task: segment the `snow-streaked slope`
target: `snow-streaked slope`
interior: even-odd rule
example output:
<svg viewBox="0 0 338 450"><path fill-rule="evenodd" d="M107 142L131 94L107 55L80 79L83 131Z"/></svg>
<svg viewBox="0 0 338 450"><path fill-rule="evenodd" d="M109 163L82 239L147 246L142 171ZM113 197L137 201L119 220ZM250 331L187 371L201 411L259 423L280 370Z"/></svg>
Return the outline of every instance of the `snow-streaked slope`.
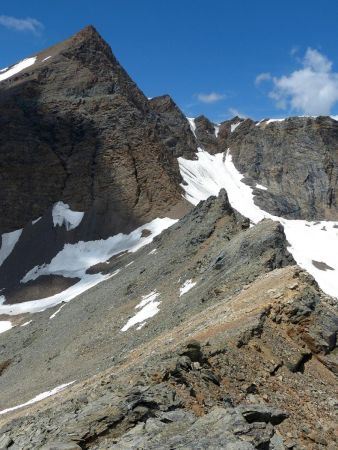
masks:
<svg viewBox="0 0 338 450"><path fill-rule="evenodd" d="M237 122L233 124L231 124L231 133L233 133L236 129L242 122Z"/></svg>
<svg viewBox="0 0 338 450"><path fill-rule="evenodd" d="M2 242L0 250L0 267L9 255L10 255L19 239L21 235L23 229L19 229L11 232L2 234Z"/></svg>
<svg viewBox="0 0 338 450"><path fill-rule="evenodd" d="M189 121L190 128L194 136L196 137L196 127L195 120L196 119L187 117L188 123Z"/></svg>
<svg viewBox="0 0 338 450"><path fill-rule="evenodd" d="M58 226L62 227L64 225L67 231L75 229L81 222L84 216L84 212L72 211L69 206L61 201L55 203L52 211L53 223L55 227Z"/></svg>
<svg viewBox="0 0 338 450"><path fill-rule="evenodd" d="M0 295L0 314L15 315L27 313L33 313L40 312L64 302L68 302L99 283L117 274L117 271L112 274L106 275L100 274L85 274L77 283L58 294L38 300L28 300L24 302L11 305L4 305L5 297Z"/></svg>
<svg viewBox="0 0 338 450"><path fill-rule="evenodd" d="M223 154L221 153L215 155L211 155L207 152L199 148L197 154L197 160L189 160L179 157L178 160L180 171L183 179L188 185L181 185L185 192L185 198L194 205L196 205L201 201L212 195L218 195L219 191L224 185L224 177Z"/></svg>
<svg viewBox="0 0 338 450"><path fill-rule="evenodd" d="M0 82L9 78L27 68L34 64L36 60L36 57L30 57L32 58L27 58L8 69L0 72Z"/></svg>
<svg viewBox="0 0 338 450"><path fill-rule="evenodd" d="M141 325L136 329L141 329L145 324L147 319L151 318L159 312L159 306L161 302L156 300L160 294L154 291L149 294L145 296L143 296L141 302L134 308L139 310L135 315L128 320L126 324L122 327L121 331L125 332L126 331L133 326L139 323Z"/></svg>
<svg viewBox="0 0 338 450"><path fill-rule="evenodd" d="M58 386L50 391L45 392L38 395L25 403L12 407L0 411L0 415L6 414L7 413L30 405L40 401L44 399L54 395L60 392L70 385L74 383L76 381L73 381L68 383Z"/></svg>
<svg viewBox="0 0 338 450"><path fill-rule="evenodd" d="M194 282L190 279L187 279L180 288L180 297L192 289L196 284L196 282Z"/></svg>
<svg viewBox="0 0 338 450"><path fill-rule="evenodd" d="M220 189L225 188L232 206L243 215L247 217L255 224L261 220L267 218L278 221L283 225L287 239L290 244L289 250L299 266L308 271L316 280L323 291L332 296L338 297L338 222L323 221L319 222L308 222L304 220L289 220L272 215L260 209L255 203L252 188L242 182L243 177L234 166L230 152L212 155L199 148L196 160L192 161L182 158L178 158L181 175L186 183L181 185L185 192L185 198L194 205L212 195L217 195ZM314 265L313 261L317 263L325 263L329 268L322 270Z"/></svg>
<svg viewBox="0 0 338 450"><path fill-rule="evenodd" d="M49 318L49 319L53 319L61 310L65 305L66 304L62 304L58 309L58 310L53 313Z"/></svg>
<svg viewBox="0 0 338 450"><path fill-rule="evenodd" d="M60 275L70 278L80 278L79 281L62 292L49 297L37 300L29 300L13 305L4 305L5 300L5 296L0 296L0 314L14 315L24 313L34 313L42 311L55 306L63 302L67 303L82 293L103 281L116 275L120 271L118 270L111 274L87 274L85 270L101 262L105 262L113 256L125 251L130 252L135 252L152 241L154 237L161 233L162 231L177 222L177 220L168 218L157 218L151 222L140 227L127 235L121 233L105 240L90 241L86 242L81 241L75 244L66 244L63 249L54 257L50 263L35 267L29 271L21 281L23 283L28 281L37 279L40 275ZM142 231L146 229L152 233L148 236L142 236Z"/></svg>

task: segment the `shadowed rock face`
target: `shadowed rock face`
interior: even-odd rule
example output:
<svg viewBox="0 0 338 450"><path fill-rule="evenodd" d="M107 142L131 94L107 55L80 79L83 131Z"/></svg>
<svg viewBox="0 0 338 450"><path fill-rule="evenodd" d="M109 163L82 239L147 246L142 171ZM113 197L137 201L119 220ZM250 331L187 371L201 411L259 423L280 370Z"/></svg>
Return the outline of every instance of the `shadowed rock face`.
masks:
<svg viewBox="0 0 338 450"><path fill-rule="evenodd" d="M296 219L317 220L321 219L338 220L337 198L338 194L338 122L328 117L309 118L293 117L280 122L267 123L263 122L258 125L249 119L244 121L233 133L227 133L229 122L223 123L220 130L220 138L224 150L229 147L235 164L239 171L247 177L247 182L254 186L258 183L268 188L267 191L255 190L255 202L263 209L275 215Z"/></svg>
<svg viewBox="0 0 338 450"><path fill-rule="evenodd" d="M157 123L157 129L162 139L171 150L176 158L177 157L182 156L188 158L192 158L197 149L197 145L194 137L192 133L188 121L169 95L165 95L150 99L149 104L150 108L154 110L160 119Z"/></svg>
<svg viewBox="0 0 338 450"><path fill-rule="evenodd" d="M182 182L175 157L187 152L184 145L169 141L164 129L178 127L177 135L189 142L191 153L193 136L181 113L177 109L175 121L163 119L150 107L147 99L116 60L109 47L92 27L88 27L68 40L39 54L36 63L18 74L0 83L0 106L2 113L0 119L0 231L4 232L21 227L30 220L42 215L53 202L63 200L76 210L88 211L87 228L101 236L132 228L149 219L162 215L182 200L178 182Z"/></svg>
<svg viewBox="0 0 338 450"><path fill-rule="evenodd" d="M221 149L220 142L216 136L215 125L211 122L203 115L195 118L196 132L195 130L197 140L199 145L210 153L214 154L224 150Z"/></svg>

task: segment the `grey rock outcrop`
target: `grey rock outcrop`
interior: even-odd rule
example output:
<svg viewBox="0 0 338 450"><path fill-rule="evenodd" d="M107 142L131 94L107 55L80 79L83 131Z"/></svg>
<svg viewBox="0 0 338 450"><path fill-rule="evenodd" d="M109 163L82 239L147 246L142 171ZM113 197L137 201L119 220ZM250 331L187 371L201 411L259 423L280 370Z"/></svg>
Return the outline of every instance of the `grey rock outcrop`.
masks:
<svg viewBox="0 0 338 450"><path fill-rule="evenodd" d="M293 219L319 220L321 219L338 220L337 198L338 192L338 121L328 117L292 117L284 120L269 123L263 121L258 124L249 119L242 122L233 133L228 134L226 130L227 124L221 125L219 138L222 142L223 149L229 148L237 169L246 176L246 181L254 187L258 183L265 186L268 190L254 189L255 203L265 210L275 215Z"/></svg>

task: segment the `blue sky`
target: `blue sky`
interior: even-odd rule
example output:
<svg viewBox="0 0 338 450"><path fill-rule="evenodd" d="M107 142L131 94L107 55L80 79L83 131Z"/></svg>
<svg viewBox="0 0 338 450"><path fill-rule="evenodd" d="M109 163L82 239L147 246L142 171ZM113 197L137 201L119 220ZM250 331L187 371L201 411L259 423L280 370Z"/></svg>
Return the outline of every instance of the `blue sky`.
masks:
<svg viewBox="0 0 338 450"><path fill-rule="evenodd" d="M187 116L206 115L217 122L227 119L236 113L256 119L304 114L338 114L338 26L338 2L334 0L298 0L278 2L267 1L183 0L160 1L150 0L18 0L11 2L2 2L0 9L0 67L4 67L68 37L88 24L94 25L112 48L115 55L146 95L150 97L169 93Z"/></svg>

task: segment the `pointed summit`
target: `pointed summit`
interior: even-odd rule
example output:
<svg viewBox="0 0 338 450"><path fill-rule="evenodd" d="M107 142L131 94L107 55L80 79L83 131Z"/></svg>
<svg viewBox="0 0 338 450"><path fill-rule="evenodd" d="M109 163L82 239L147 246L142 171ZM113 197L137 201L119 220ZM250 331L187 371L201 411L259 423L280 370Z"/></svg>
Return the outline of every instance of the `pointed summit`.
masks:
<svg viewBox="0 0 338 450"><path fill-rule="evenodd" d="M131 229L164 213L168 206L174 207L181 202L180 177L177 162L173 159L175 152L181 155L186 147L184 138L171 139L166 133L168 118L152 110L148 100L116 59L110 48L93 26L88 26L66 40L35 55L33 64L0 83L0 108L7 113L0 118L0 145L2 149L0 159L0 196L0 230L6 232L23 227L28 221L41 216L54 202L63 201L76 211L88 211L88 225L85 232L100 238ZM170 127L173 135L178 135L177 128L182 128L184 134L189 135L190 131L184 117L176 112L177 118ZM8 167L8 160L23 161L24 171L20 166ZM13 210L11 215L4 213L5 208ZM13 181L19 189L12 189ZM27 199L21 192L27 193Z"/></svg>
<svg viewBox="0 0 338 450"><path fill-rule="evenodd" d="M68 48L73 48L77 49L82 47L83 45L86 47L87 51L91 50L95 50L101 53L102 51L109 58L113 57L112 51L109 46L106 42L98 32L92 25L89 25L73 35L62 43L61 42L61 47Z"/></svg>

